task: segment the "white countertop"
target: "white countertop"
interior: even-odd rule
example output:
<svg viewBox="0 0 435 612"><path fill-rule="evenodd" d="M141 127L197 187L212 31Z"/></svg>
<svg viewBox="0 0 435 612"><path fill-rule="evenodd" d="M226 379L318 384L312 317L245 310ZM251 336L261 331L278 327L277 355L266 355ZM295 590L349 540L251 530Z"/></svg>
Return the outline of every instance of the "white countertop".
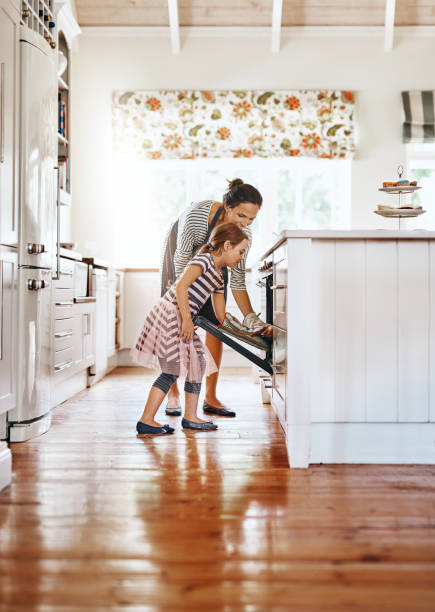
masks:
<svg viewBox="0 0 435 612"><path fill-rule="evenodd" d="M435 231L427 231L421 230L407 231L373 230L283 230L279 235L275 243L260 259L264 259L278 247L287 239L304 239L347 240L359 240L372 239L377 240L381 239L398 240L408 240L412 239L421 240L435 240Z"/></svg>

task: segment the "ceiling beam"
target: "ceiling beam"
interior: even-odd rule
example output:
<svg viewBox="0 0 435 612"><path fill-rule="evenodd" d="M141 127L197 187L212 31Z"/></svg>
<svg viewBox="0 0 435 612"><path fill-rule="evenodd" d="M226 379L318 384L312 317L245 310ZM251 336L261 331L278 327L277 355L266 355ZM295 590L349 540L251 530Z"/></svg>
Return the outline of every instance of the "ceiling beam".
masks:
<svg viewBox="0 0 435 612"><path fill-rule="evenodd" d="M393 48L394 31L395 11L395 0L386 0L385 7L385 20L384 51L387 52L391 52Z"/></svg>
<svg viewBox="0 0 435 612"><path fill-rule="evenodd" d="M178 12L178 0L168 0L169 23L171 39L172 51L174 54L178 54L180 51L180 34Z"/></svg>
<svg viewBox="0 0 435 612"><path fill-rule="evenodd" d="M282 0L273 0L272 17L272 52L277 54L280 50L281 23L282 21Z"/></svg>

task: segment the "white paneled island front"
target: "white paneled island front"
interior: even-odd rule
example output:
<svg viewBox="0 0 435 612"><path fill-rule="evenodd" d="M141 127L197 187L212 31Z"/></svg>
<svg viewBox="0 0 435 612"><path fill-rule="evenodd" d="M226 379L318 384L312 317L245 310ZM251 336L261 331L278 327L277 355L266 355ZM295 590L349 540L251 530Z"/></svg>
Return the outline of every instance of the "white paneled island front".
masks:
<svg viewBox="0 0 435 612"><path fill-rule="evenodd" d="M272 382L272 402L286 435L290 467L306 467L311 463L435 463L435 232L419 231L379 231L284 231L263 259L273 261L274 333L274 374Z"/></svg>

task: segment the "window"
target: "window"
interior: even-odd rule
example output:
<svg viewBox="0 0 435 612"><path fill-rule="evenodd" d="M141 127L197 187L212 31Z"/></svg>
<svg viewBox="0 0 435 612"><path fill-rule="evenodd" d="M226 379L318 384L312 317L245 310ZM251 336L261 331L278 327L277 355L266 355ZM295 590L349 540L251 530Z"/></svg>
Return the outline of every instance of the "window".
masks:
<svg viewBox="0 0 435 612"><path fill-rule="evenodd" d="M285 229L348 229L350 225L350 160L327 160L303 158L247 159L232 159L164 160L155 161L135 160L116 160L113 174L113 205L120 207L119 224L120 235L128 236L122 255L123 265L127 267L142 267L151 268L159 266L161 247L170 223L192 202L208 199L220 201L227 186L227 179L238 177L258 188L263 196L263 207L251 228L253 232L253 241L247 264L252 266L271 245L275 236Z"/></svg>
<svg viewBox="0 0 435 612"><path fill-rule="evenodd" d="M435 230L435 209L433 205L435 201L435 143L427 144L413 144L407 145L408 171L408 178L416 180L421 189L408 196L410 203L414 206L422 206L426 213L415 219L409 219L409 229L416 227L431 230Z"/></svg>

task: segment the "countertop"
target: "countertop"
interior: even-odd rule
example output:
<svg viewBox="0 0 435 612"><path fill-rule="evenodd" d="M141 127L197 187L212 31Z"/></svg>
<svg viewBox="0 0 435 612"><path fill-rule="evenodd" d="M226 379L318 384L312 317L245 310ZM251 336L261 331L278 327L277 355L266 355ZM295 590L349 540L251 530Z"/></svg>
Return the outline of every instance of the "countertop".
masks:
<svg viewBox="0 0 435 612"><path fill-rule="evenodd" d="M89 257L85 257L79 252L64 248L60 248L60 257L67 258L76 261L85 263L90 264L94 267L106 269L123 269L118 266L108 261L97 258Z"/></svg>
<svg viewBox="0 0 435 612"><path fill-rule="evenodd" d="M273 245L260 259L264 259L269 255L284 242L288 239L296 239L300 238L305 239L309 238L313 239L338 240L370 239L377 240L387 239L392 240L435 240L435 231L416 230L412 231L369 230L283 230L279 235Z"/></svg>

